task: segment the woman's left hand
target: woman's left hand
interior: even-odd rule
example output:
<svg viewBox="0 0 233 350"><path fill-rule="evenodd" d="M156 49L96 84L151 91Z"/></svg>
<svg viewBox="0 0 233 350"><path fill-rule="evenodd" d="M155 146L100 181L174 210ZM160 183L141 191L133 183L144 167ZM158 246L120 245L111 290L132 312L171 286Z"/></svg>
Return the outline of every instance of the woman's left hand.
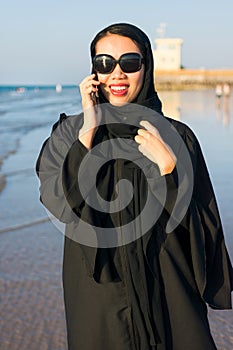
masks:
<svg viewBox="0 0 233 350"><path fill-rule="evenodd" d="M139 145L138 150L145 156L158 165L161 175L165 175L171 173L175 167L176 163L176 157L171 149L163 140L160 135L158 131L152 124L147 121L140 121L140 125L146 129L139 129L138 134L135 138L135 140Z"/></svg>

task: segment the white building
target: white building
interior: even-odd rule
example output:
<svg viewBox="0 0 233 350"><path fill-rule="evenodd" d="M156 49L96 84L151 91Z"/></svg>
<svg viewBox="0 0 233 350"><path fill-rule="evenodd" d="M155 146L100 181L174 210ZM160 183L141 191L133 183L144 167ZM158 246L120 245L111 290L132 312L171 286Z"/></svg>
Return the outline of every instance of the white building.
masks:
<svg viewBox="0 0 233 350"><path fill-rule="evenodd" d="M153 50L154 58L155 69L158 70L179 70L181 67L181 47L183 43L183 40L179 38L159 38L155 40L156 48L157 49Z"/></svg>

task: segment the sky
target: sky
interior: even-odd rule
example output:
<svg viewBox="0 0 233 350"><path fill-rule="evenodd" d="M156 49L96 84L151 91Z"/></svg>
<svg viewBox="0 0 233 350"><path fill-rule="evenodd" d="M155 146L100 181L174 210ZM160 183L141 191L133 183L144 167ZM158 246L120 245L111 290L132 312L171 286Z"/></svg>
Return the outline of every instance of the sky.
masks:
<svg viewBox="0 0 233 350"><path fill-rule="evenodd" d="M155 46L154 40L159 36L157 30L162 22L166 24L165 37L183 38L182 53L182 65L186 68L204 68L208 69L233 68L233 23L232 19L233 7L233 0L195 0L195 2L170 0L120 0L116 1L78 0L0 0L0 84L79 84L84 77L90 73L90 58L89 49L90 43L96 33L108 25L117 22L124 22L131 23L139 27L149 36L153 50Z"/></svg>

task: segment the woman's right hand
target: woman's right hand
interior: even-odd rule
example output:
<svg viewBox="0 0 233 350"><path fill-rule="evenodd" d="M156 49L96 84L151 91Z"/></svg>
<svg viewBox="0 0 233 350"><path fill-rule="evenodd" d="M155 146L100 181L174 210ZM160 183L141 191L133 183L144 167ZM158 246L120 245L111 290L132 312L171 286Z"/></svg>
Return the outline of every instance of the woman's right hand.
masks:
<svg viewBox="0 0 233 350"><path fill-rule="evenodd" d="M79 132L78 137L79 139L84 145L87 149L91 149L92 141L96 131L101 119L100 110L95 104L95 102L92 95L98 93L98 87L100 83L99 81L95 79L96 74L93 74L83 79L79 86L82 100L82 104L84 115L84 122L82 127Z"/></svg>

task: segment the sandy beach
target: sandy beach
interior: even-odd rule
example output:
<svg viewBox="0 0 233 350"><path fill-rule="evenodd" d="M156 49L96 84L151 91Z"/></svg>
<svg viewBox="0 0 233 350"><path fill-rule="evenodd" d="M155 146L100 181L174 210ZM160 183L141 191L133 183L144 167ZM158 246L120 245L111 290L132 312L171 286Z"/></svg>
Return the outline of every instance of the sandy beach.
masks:
<svg viewBox="0 0 233 350"><path fill-rule="evenodd" d="M63 235L49 220L47 214L39 201L38 182L35 173L35 161L42 143L47 136L50 128L46 127L36 128L24 135L16 152L8 157L2 165L1 173L6 179L6 185L0 195L0 316L0 350L67 350L62 282ZM222 213L224 226L226 230L226 239L230 254L233 259L233 242L231 233L233 221L232 214L232 195L229 189L233 184L233 166L228 164L227 177L223 177L221 161L227 164L228 154L218 158L219 166L213 173L214 182ZM210 310L209 315L210 323L213 335L219 350L231 350L233 346L233 310L223 311ZM206 98L199 96L195 108L206 115L206 121L197 118L193 125L201 130L202 126L208 129L208 115L213 115L213 109L209 108ZM213 117L216 124L214 130L225 139L227 134L232 141L232 119L229 128L224 127L221 120L216 119L215 113ZM193 96L191 92L178 102L183 112L187 117L187 122L191 121L191 113L186 113L190 107L188 98L193 101ZM206 147L205 152L208 156L208 163L212 169L216 156L214 147L212 154ZM216 139L216 135L210 136L207 140L203 142L204 148L206 143ZM200 138L204 139L204 131L200 132ZM225 143L228 148L227 140L221 143L223 148Z"/></svg>
<svg viewBox="0 0 233 350"><path fill-rule="evenodd" d="M0 350L39 350L61 350L66 349L66 336L61 277L62 237L56 230L52 224L47 223L11 233L3 234L1 238L1 246L0 250L1 258L1 285L0 289L1 297L1 332L0 336L1 340Z"/></svg>

